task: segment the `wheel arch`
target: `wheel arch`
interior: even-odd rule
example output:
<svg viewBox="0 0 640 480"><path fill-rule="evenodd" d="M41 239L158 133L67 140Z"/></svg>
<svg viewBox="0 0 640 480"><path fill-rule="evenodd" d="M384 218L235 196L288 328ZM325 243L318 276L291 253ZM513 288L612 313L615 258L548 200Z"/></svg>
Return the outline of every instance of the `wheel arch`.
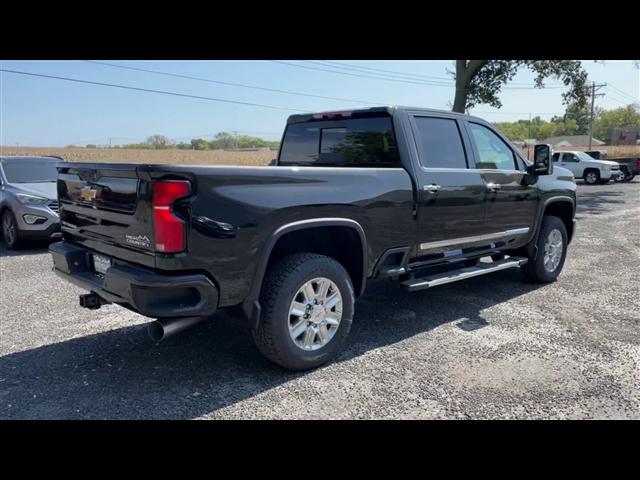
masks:
<svg viewBox="0 0 640 480"><path fill-rule="evenodd" d="M559 217L564 223L567 233L568 242L570 243L574 233L575 227L575 220L574 222L576 204L574 198L569 196L554 196L545 200L541 209L541 213L536 223L534 235L527 246L528 253L531 257L536 255L536 245L542 224L543 218L550 215Z"/></svg>
<svg viewBox="0 0 640 480"><path fill-rule="evenodd" d="M249 293L241 305L243 313L248 318L252 328L257 328L260 322L261 308L259 301L260 294L265 274L271 263L286 254L293 253L307 252L324 254L338 261L345 267L351 278L356 296L361 296L365 288L368 269L368 250L366 236L362 227L357 221L347 218L332 217L308 219L292 222L281 226L268 237L258 259ZM320 241L324 238L347 241L350 248L331 249L328 245L336 245L330 242ZM354 246L358 247L361 255L352 255ZM331 237L320 237L317 233L325 233ZM296 248L288 249L294 243Z"/></svg>

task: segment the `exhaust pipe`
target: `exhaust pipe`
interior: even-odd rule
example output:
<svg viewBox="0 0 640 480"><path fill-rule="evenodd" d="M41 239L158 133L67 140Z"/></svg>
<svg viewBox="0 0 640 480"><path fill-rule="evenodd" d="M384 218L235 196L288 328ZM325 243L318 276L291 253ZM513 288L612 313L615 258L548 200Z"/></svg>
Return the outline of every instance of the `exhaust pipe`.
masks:
<svg viewBox="0 0 640 480"><path fill-rule="evenodd" d="M183 317L181 318L163 318L153 322L148 325L147 331L152 340L156 341L160 341L168 337L181 332L195 325L205 319L207 317Z"/></svg>

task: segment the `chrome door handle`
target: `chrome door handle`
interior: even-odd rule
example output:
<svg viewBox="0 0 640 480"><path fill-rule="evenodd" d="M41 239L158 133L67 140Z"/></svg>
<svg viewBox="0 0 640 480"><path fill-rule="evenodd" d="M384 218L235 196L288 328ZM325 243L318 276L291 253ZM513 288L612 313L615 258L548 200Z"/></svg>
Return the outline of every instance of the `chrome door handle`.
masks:
<svg viewBox="0 0 640 480"><path fill-rule="evenodd" d="M500 189L501 187L501 185L500 184L492 183L487 183L486 186L487 190L494 192Z"/></svg>
<svg viewBox="0 0 640 480"><path fill-rule="evenodd" d="M434 193L438 192L441 188L441 186L439 185L434 184L424 185L423 188L424 190L430 193Z"/></svg>

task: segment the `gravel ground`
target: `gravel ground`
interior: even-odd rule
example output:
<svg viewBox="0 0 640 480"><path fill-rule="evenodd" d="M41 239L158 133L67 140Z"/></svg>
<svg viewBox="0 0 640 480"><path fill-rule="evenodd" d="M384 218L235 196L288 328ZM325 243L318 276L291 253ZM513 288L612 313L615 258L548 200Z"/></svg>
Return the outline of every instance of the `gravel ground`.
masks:
<svg viewBox="0 0 640 480"><path fill-rule="evenodd" d="M224 314L157 345L146 336L144 318L112 304L94 312L78 307L77 295L83 292L52 274L50 259L43 246L12 252L0 244L0 418L80 419L85 418L397 418L629 418L640 419L640 186L637 180L629 184L579 185L578 229L563 272L555 284L541 286L524 283L518 270L506 271L409 295L389 281L371 282L364 297L357 302L354 326L346 349L336 362L308 373L290 373L271 365L258 354L243 322Z"/></svg>

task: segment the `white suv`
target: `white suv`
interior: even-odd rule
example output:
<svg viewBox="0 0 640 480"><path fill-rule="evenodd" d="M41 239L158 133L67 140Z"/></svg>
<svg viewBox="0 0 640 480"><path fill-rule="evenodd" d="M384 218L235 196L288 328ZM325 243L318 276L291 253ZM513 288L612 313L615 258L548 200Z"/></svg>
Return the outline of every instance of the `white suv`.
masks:
<svg viewBox="0 0 640 480"><path fill-rule="evenodd" d="M617 178L620 172L620 167L617 162L602 160L598 160L581 151L565 151L561 152L557 152L553 154L553 162L569 170L573 173L574 177L583 179L586 183L591 184L599 183L604 184L613 179Z"/></svg>

